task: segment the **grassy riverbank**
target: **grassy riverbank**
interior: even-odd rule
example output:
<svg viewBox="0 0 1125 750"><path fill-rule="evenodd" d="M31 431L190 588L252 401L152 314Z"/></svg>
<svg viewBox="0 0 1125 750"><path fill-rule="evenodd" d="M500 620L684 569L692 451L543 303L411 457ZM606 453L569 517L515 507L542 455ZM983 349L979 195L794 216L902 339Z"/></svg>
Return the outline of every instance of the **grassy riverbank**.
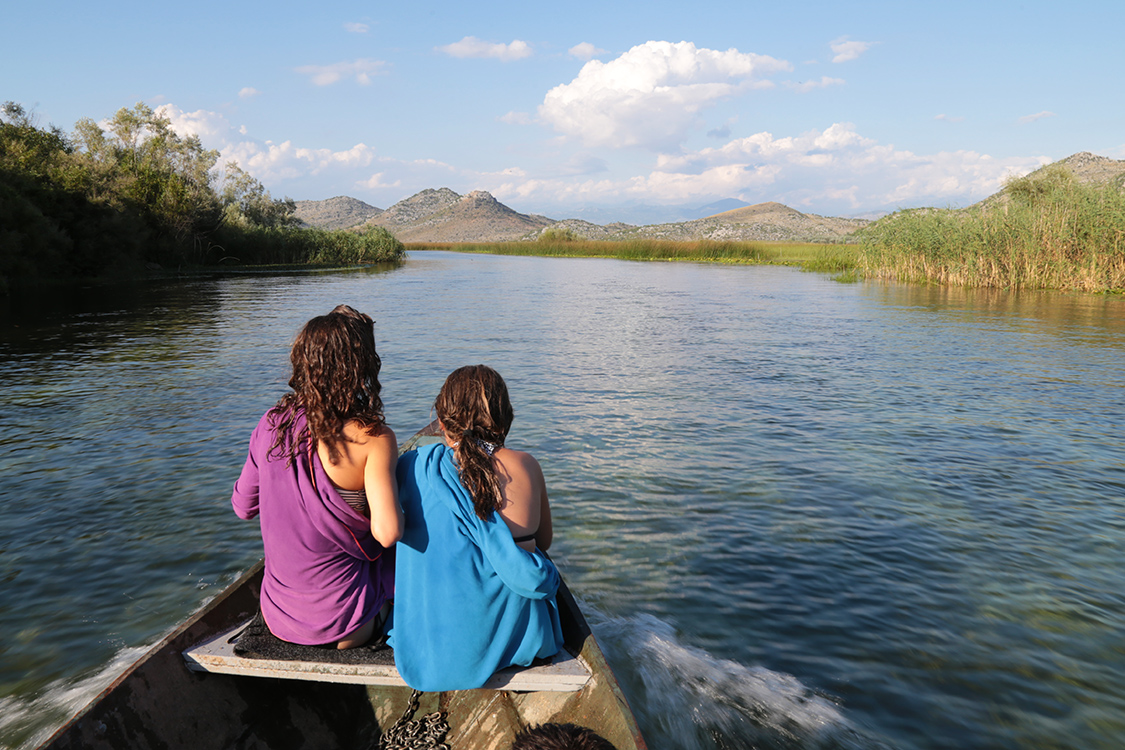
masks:
<svg viewBox="0 0 1125 750"><path fill-rule="evenodd" d="M492 243L407 243L408 250L450 250L460 252L532 256L602 258L645 261L675 261L750 264L772 264L798 266L810 270L834 272L847 272L855 267L857 258L855 247L834 244L715 241L682 242L658 240L603 241L571 240L540 240L536 241Z"/></svg>
<svg viewBox="0 0 1125 750"><path fill-rule="evenodd" d="M860 231L859 275L869 278L884 278L913 283L933 283L956 286L1013 289L1054 289L1096 292L1125 291L1125 193L1118 184L1100 185L1081 184L1066 170L1050 169L1009 183L1003 192L975 207L962 210L921 209L898 212Z"/></svg>

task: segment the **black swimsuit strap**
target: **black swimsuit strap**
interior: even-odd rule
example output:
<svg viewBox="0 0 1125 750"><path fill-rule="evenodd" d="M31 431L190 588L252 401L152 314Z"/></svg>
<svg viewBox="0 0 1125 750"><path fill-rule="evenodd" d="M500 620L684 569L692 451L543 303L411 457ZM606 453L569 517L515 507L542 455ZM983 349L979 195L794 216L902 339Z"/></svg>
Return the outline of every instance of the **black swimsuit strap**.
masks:
<svg viewBox="0 0 1125 750"><path fill-rule="evenodd" d="M518 543L526 541L530 541L535 540L536 536L535 532L530 534L514 538L514 541Z"/></svg>

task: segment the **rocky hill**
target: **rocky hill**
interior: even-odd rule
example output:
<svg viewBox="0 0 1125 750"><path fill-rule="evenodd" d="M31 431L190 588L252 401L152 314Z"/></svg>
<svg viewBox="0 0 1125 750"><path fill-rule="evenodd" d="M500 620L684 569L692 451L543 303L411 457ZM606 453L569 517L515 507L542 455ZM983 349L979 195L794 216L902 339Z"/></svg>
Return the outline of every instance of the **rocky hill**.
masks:
<svg viewBox="0 0 1125 750"><path fill-rule="evenodd" d="M294 216L307 226L330 230L345 229L364 223L369 219L382 213L382 209L370 205L360 200L345 196L340 196L318 201L297 201Z"/></svg>
<svg viewBox="0 0 1125 750"><path fill-rule="evenodd" d="M556 225L568 228L583 239L598 240L655 239L682 241L710 240L725 241L842 242L851 234L871 222L865 220L824 217L813 214L805 214L779 203L769 202L735 209L691 221L639 226L618 223L601 226L578 220L564 220Z"/></svg>
<svg viewBox="0 0 1125 750"><path fill-rule="evenodd" d="M456 204L462 197L448 188L435 189L426 189L395 204L381 214L378 224L397 234L396 230L407 229L424 222L428 218L437 213Z"/></svg>
<svg viewBox="0 0 1125 750"><path fill-rule="evenodd" d="M1116 160L1096 155L1089 152L1080 152L1038 170L1038 172L1056 165L1064 167L1072 173L1080 183L1099 184L1115 183L1122 185L1125 178L1125 160Z"/></svg>
<svg viewBox="0 0 1125 750"><path fill-rule="evenodd" d="M1042 167L1030 173L1027 177L1032 179L1059 168L1069 171L1079 183L1096 185L1115 184L1125 189L1125 160L1116 160L1086 152L1081 152ZM1008 201L1007 186L996 193L982 200L970 208L987 208L997 204L1003 204Z"/></svg>
<svg viewBox="0 0 1125 750"><path fill-rule="evenodd" d="M383 226L403 242L498 242L515 240L553 224L553 220L541 216L521 214L500 203L486 191L473 191L463 197L446 188L438 190L425 190L397 204L365 223Z"/></svg>

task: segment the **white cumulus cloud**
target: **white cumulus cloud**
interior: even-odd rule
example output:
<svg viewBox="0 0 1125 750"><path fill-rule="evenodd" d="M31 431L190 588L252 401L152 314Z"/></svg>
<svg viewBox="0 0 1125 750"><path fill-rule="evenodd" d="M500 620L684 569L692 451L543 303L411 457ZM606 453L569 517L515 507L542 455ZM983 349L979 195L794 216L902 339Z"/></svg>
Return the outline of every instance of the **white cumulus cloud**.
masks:
<svg viewBox="0 0 1125 750"><path fill-rule="evenodd" d="M243 87L239 92L239 97L244 99L249 98L256 96L262 92L254 88L250 87Z"/></svg>
<svg viewBox="0 0 1125 750"><path fill-rule="evenodd" d="M440 51L457 58L471 58L498 59L505 62L525 58L531 55L532 51L529 44L520 40L514 40L508 44L487 42L472 36L467 36L458 42L436 48Z"/></svg>
<svg viewBox="0 0 1125 750"><path fill-rule="evenodd" d="M773 86L764 76L791 68L790 64L770 57L736 50L720 51L697 47L689 42L650 41L634 47L608 64L595 60L585 63L575 80L550 89L539 109L540 118L564 134L578 138L590 146L641 146L655 149L668 148L684 140L699 111L723 99L740 94L752 88Z"/></svg>
<svg viewBox="0 0 1125 750"><path fill-rule="evenodd" d="M834 54L832 61L834 63L841 63L855 60L872 46L872 42L852 41L848 40L847 37L842 37L831 42L829 46Z"/></svg>
<svg viewBox="0 0 1125 750"><path fill-rule="evenodd" d="M570 48L568 52L571 57L582 60L587 61L595 57L606 53L606 50L600 49L588 42L582 42Z"/></svg>
<svg viewBox="0 0 1125 750"><path fill-rule="evenodd" d="M1050 161L1043 156L1000 159L968 150L918 154L860 135L850 123L837 123L823 129L780 138L766 131L730 141L719 147L660 155L647 173L625 174L611 170L599 180L581 172L531 176L524 181L502 180L491 186L498 199L520 200L542 206L554 205L553 213L565 213L565 204L599 203L608 206L632 201L668 205L700 204L723 198L738 198L749 203L778 201L804 211L832 215L920 206L967 205L997 191L1007 178L1024 174Z"/></svg>
<svg viewBox="0 0 1125 750"><path fill-rule="evenodd" d="M205 110L186 112L172 104L165 104L155 110L169 120L172 128L182 136L197 135L207 148L220 150L220 165L235 160L242 169L264 183L319 174L326 171L344 171L367 167L376 161L375 150L361 142L345 150L300 147L287 140L280 144L248 138L245 127L235 128L222 114Z"/></svg>
<svg viewBox="0 0 1125 750"><path fill-rule="evenodd" d="M156 113L168 119L173 130L181 136L198 136L208 148L217 148L216 141L226 141L234 129L223 114L204 110L199 110L192 112L185 112L173 104L164 104L154 109Z"/></svg>
<svg viewBox="0 0 1125 750"><path fill-rule="evenodd" d="M310 65L294 68L297 73L310 77L313 83L318 86L327 86L338 82L343 79L354 78L356 82L362 85L367 85L371 83L371 76L381 73L387 63L377 60L364 58L348 62L341 62L329 65Z"/></svg>

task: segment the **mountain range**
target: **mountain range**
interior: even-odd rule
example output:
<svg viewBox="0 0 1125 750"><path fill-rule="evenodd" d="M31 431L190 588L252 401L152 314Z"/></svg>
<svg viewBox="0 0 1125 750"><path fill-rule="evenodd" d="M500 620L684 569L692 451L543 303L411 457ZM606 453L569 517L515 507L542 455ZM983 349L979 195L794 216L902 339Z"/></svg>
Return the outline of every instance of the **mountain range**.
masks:
<svg viewBox="0 0 1125 750"><path fill-rule="evenodd" d="M329 229L361 229L369 225L383 226L403 242L497 242L534 239L548 226L566 227L585 240L663 239L684 241L701 240L735 240L807 242L841 242L871 221L865 219L829 217L803 213L775 201L751 205L730 198L698 209L701 218L638 226L617 222L600 225L580 219L555 220L541 215L519 213L498 201L486 191L474 191L462 196L447 188L422 190L384 210L350 197L342 196L319 201L297 201L295 215L307 226ZM1125 162L1082 152L1043 168L1059 165L1071 172L1080 183L1125 182ZM1003 194L1003 190L978 204L986 204Z"/></svg>

